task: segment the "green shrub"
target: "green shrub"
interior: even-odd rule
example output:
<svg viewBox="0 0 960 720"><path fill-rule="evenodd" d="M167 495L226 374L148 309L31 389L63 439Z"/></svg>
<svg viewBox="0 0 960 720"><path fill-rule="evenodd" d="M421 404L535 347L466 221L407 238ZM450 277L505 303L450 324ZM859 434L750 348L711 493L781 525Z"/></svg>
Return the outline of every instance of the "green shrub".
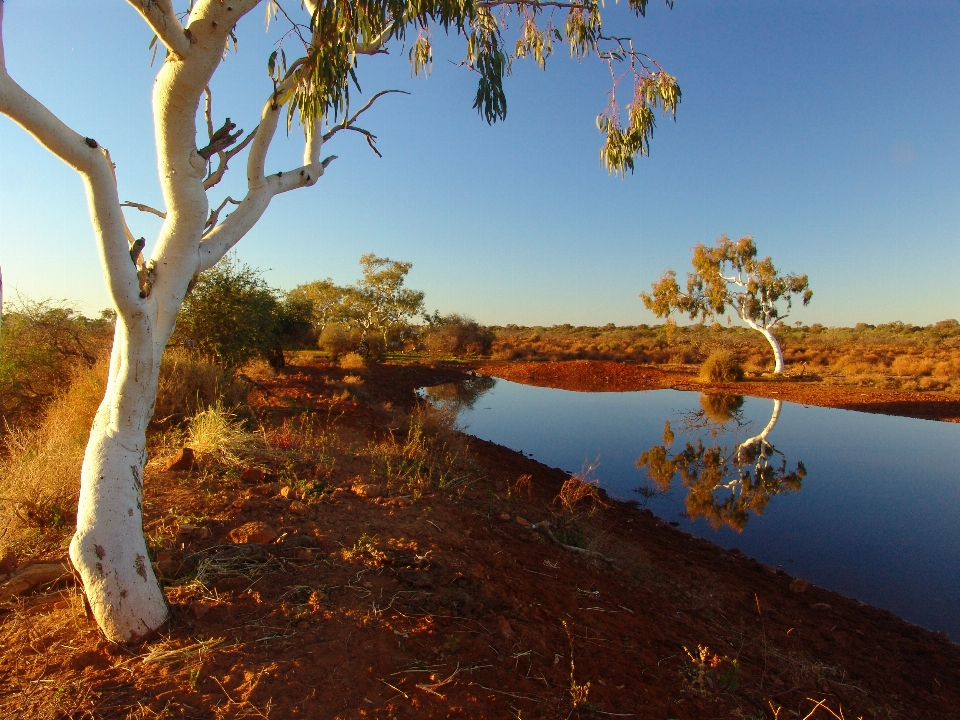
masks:
<svg viewBox="0 0 960 720"><path fill-rule="evenodd" d="M312 305L309 299L296 295L283 296L265 283L260 271L239 262L235 256L228 255L211 269L199 275L192 289L187 295L180 313L172 342L214 359L219 364L229 369L235 369L259 356L275 367L284 366L283 345L303 344L312 332L311 316Z"/></svg>
<svg viewBox="0 0 960 720"><path fill-rule="evenodd" d="M75 370L81 367L90 368L108 351L113 328L113 315L106 312L97 320L89 319L69 308L51 301L34 302L21 298L9 304L3 319L3 331L0 335L0 415L8 427L16 427L35 420L55 397L66 390Z"/></svg>
<svg viewBox="0 0 960 720"><path fill-rule="evenodd" d="M703 382L734 382L743 379L743 369L736 357L728 351L720 350L714 352L702 363L699 375L699 379Z"/></svg>
<svg viewBox="0 0 960 720"><path fill-rule="evenodd" d="M320 335L318 342L319 349L328 352L333 360L349 353L355 353L360 348L361 336L358 331L352 331L339 324L328 324Z"/></svg>
<svg viewBox="0 0 960 720"><path fill-rule="evenodd" d="M427 316L428 326L424 334L424 344L430 354L460 357L468 355L489 355L495 336L493 332L470 318L456 314L452 314L441 317L435 312L433 316Z"/></svg>

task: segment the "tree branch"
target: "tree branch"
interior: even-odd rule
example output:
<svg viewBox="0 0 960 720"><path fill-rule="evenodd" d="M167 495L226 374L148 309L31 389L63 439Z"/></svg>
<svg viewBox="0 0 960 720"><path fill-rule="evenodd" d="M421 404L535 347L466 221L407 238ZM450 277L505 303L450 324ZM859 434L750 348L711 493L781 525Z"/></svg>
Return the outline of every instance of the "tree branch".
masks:
<svg viewBox="0 0 960 720"><path fill-rule="evenodd" d="M229 161L247 147L257 133L259 126L245 137L238 145L226 152L222 151L217 152L219 160L217 169L209 174L203 184L205 190L210 189L221 181L228 167Z"/></svg>
<svg viewBox="0 0 960 720"><path fill-rule="evenodd" d="M211 212L206 224L206 228L214 227L218 221L219 215L228 203L240 206L241 201L237 201L228 195L221 204L216 209Z"/></svg>
<svg viewBox="0 0 960 720"><path fill-rule="evenodd" d="M120 203L120 207L131 207L143 212L153 214L164 219L166 218L166 213L146 205L128 201Z"/></svg>
<svg viewBox="0 0 960 720"><path fill-rule="evenodd" d="M110 294L119 313L128 320L137 314L144 315L136 271L129 259L129 247L112 166L105 152L94 139L81 136L65 124L36 99L20 87L7 73L3 56L2 38L0 41L0 111L22 127L53 154L78 171L84 180L90 211ZM4 4L0 1L0 33L2 33L3 10Z"/></svg>
<svg viewBox="0 0 960 720"><path fill-rule="evenodd" d="M129 4L137 10L156 34L159 39L170 52L182 58L189 52L191 45L190 38L177 17L171 0L127 0Z"/></svg>

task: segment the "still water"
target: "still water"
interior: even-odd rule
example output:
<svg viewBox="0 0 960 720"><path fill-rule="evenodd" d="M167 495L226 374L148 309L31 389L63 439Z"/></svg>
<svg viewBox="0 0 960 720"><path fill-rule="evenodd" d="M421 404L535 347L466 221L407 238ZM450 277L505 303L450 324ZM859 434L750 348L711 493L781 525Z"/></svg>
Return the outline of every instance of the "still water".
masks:
<svg viewBox="0 0 960 720"><path fill-rule="evenodd" d="M614 497L637 500L660 517L726 548L736 547L752 557L821 586L886 609L928 629L948 631L954 641L960 640L960 424L892 417L735 396L712 396L669 390L615 393L583 393L536 387L477 377L467 387L439 386L425 391L434 401L455 403L460 426L472 435L507 446L573 474L592 466L591 476Z"/></svg>

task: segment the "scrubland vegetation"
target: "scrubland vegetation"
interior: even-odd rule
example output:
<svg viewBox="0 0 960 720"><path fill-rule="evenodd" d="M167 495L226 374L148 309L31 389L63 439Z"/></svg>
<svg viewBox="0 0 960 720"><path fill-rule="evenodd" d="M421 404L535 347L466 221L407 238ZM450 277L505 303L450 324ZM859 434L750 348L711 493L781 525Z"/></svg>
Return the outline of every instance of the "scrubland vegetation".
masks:
<svg viewBox="0 0 960 720"><path fill-rule="evenodd" d="M852 328L829 328L818 324L777 328L776 333L781 342L787 362L786 376L821 381L826 384L845 384L907 390L939 390L960 395L960 323L953 319L926 326L918 326L897 322L879 325L858 324ZM661 325L614 326L591 327L566 325L547 327L523 327L512 325L491 328L497 336L492 345L493 359L531 361L584 359L672 365L699 365L717 350L728 350L739 360L748 376L758 376L773 370L773 358L765 338L746 328L700 325L679 326L668 323Z"/></svg>

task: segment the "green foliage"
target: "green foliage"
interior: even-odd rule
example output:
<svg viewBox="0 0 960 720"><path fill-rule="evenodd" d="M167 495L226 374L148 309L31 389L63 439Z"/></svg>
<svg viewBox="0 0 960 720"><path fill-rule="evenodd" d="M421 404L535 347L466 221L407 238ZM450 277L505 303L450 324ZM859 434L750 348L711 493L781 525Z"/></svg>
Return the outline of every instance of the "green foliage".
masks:
<svg viewBox="0 0 960 720"><path fill-rule="evenodd" d="M382 258L370 253L360 257L362 279L352 286L337 286L329 279L302 285L291 292L290 296L312 302L312 321L319 335L318 345L336 357L347 352L358 351L367 356L378 357L399 340L409 320L422 312L424 293L404 287L406 276L412 267L412 263Z"/></svg>
<svg viewBox="0 0 960 720"><path fill-rule="evenodd" d="M693 273L688 273L685 293L681 291L674 271L668 269L652 287L652 293L640 293L646 307L659 317L667 317L674 311L688 314L691 319L721 316L725 313L727 305L731 305L745 322L766 329L774 327L788 316L779 314L778 302L785 301L787 311L791 309L793 295L800 295L804 306L808 304L813 294L806 275L779 275L769 256L758 261L756 247L751 236L745 236L735 243L723 234L712 248L700 243L693 249Z"/></svg>
<svg viewBox="0 0 960 720"><path fill-rule="evenodd" d="M636 463L637 469L645 469L660 491L668 491L675 476L679 474L682 485L688 490L685 503L689 519L705 518L715 530L723 525L742 532L751 514L762 515L769 501L778 494L799 491L806 472L803 462L798 462L795 470L788 470L786 458L761 436L735 447L705 445L699 437L695 443L687 442L683 450L673 453L669 448L675 438L667 425L664 432L664 444L655 446L641 454ZM781 456L780 463L774 462L777 454Z"/></svg>
<svg viewBox="0 0 960 720"><path fill-rule="evenodd" d="M456 314L441 316L436 312L431 316L424 316L428 326L424 333L424 343L430 354L459 357L470 355L489 355L494 338L494 333L470 318Z"/></svg>
<svg viewBox="0 0 960 720"><path fill-rule="evenodd" d="M473 0L434 0L426 3L409 0L319 0L307 28L312 38L304 56L288 64L283 44L268 57L267 69L278 90L277 103L288 102L288 125L297 114L307 127L315 120L335 120L349 114L351 86L359 90L358 55L375 52L392 40L406 42L408 29L418 33L407 54L413 75L427 74L432 62L431 29L462 35L467 42L463 65L477 74L478 83L473 106L488 124L505 119L508 106L502 80L510 74L513 60L531 57L543 69L556 41L569 43L571 56L581 59L591 55L609 66L614 81L606 110L598 116L598 127L606 138L600 157L610 172L623 174L634 169L635 156L649 154L649 141L655 124L654 110L674 115L682 97L677 82L654 61L635 49L629 38L607 36L602 33L602 5L596 0L577 0L563 7L566 11L565 22L559 27L553 24L557 3L535 0L521 3L507 0L480 3ZM626 123L622 122L617 87L626 79L633 93L626 107ZM637 17L645 15L648 0L629 0L628 5ZM513 55L508 54L508 42L503 33L517 27ZM306 38L302 27L296 27L286 37ZM268 20L278 12L274 1L267 3ZM546 22L538 25L539 16L546 16Z"/></svg>
<svg viewBox="0 0 960 720"><path fill-rule="evenodd" d="M743 369L736 357L730 351L718 350L713 353L702 363L699 375L699 379L704 382L735 382L743 379Z"/></svg>
<svg viewBox="0 0 960 720"><path fill-rule="evenodd" d="M231 254L199 276L184 302L172 341L215 359L219 364L227 368L236 368L257 357L267 358L274 366L283 366L283 343L301 341L311 328L310 322L311 304L301 295L285 298L266 284L259 271L240 262Z"/></svg>
<svg viewBox="0 0 960 720"><path fill-rule="evenodd" d="M112 334L114 315L106 310L99 319L94 320L84 317L72 309L49 300L36 302L21 298L7 306L3 319L3 331L0 335L0 415L9 426L22 424L36 417L58 393L65 391L74 368L81 367L91 368L107 351Z"/></svg>

